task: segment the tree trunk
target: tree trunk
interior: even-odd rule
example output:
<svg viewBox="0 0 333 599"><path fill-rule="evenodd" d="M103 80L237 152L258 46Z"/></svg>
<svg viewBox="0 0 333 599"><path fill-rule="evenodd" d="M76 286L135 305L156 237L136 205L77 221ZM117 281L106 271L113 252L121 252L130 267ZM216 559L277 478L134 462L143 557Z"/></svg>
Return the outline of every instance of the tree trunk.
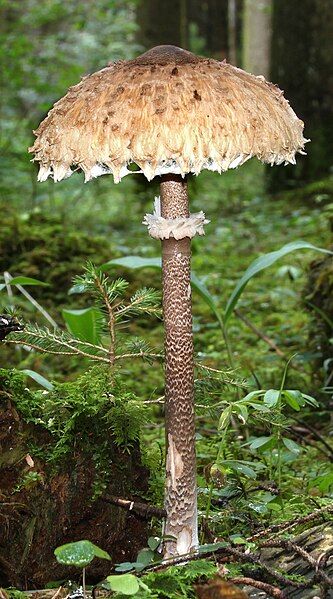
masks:
<svg viewBox="0 0 333 599"><path fill-rule="evenodd" d="M228 60L232 65L237 66L237 0L228 0Z"/></svg>
<svg viewBox="0 0 333 599"><path fill-rule="evenodd" d="M333 140L331 133L333 126L333 63L332 59L333 47L333 13L331 0L307 0L291 3L287 0L274 0L272 58L271 80L281 86L297 115L305 122L305 137L310 138L312 142L306 145L307 157L297 156L297 167L291 166L270 171L271 188L295 187L295 181L308 182L328 175L332 166Z"/></svg>
<svg viewBox="0 0 333 599"><path fill-rule="evenodd" d="M270 59L271 37L271 20L272 0L245 0L244 4L243 23L243 69L256 75L263 75L268 79L270 72Z"/></svg>
<svg viewBox="0 0 333 599"><path fill-rule="evenodd" d="M191 251L189 238L178 240L171 238L162 241L163 303L165 334L165 406L167 451L166 466L166 493L165 506L167 514L165 530L165 535L176 537L176 541L167 541L165 545L165 558L194 551L198 544L197 531L195 435L194 412L194 375L192 317L190 271ZM161 213L164 218L170 219L189 216L189 208L187 184L179 175L164 175L161 184Z"/></svg>
<svg viewBox="0 0 333 599"><path fill-rule="evenodd" d="M184 5L185 0L169 0L169 2L156 2L156 0L141 0L138 5L137 14L137 21L139 25L138 40L141 45L146 49L163 44L169 44L177 46L186 45L187 38L186 27L186 4Z"/></svg>
<svg viewBox="0 0 333 599"><path fill-rule="evenodd" d="M188 23L196 25L196 35L199 35L204 41L204 50L205 54L218 60L224 60L228 55L228 0L209 0L205 2L201 0L189 0L188 17ZM192 39L192 46L190 50L197 52L195 45L196 40Z"/></svg>

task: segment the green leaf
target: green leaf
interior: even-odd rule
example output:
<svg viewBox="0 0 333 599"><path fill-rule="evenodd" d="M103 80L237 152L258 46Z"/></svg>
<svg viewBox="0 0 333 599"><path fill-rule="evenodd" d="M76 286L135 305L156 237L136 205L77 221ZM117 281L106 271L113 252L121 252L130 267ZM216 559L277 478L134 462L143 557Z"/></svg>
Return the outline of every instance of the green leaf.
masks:
<svg viewBox="0 0 333 599"><path fill-rule="evenodd" d="M0 291L2 291L6 286L6 284L0 284Z"/></svg>
<svg viewBox="0 0 333 599"><path fill-rule="evenodd" d="M38 373L32 370L27 369L23 369L22 372L34 380L40 385L46 389L50 391L54 388L53 384L44 377Z"/></svg>
<svg viewBox="0 0 333 599"><path fill-rule="evenodd" d="M100 548L96 545L92 543L91 544L94 550L94 556L102 559L111 560L110 554Z"/></svg>
<svg viewBox="0 0 333 599"><path fill-rule="evenodd" d="M243 424L245 424L247 422L249 414L246 405L242 405L241 403L235 403L233 406L233 411L237 413L238 415L238 417L242 423Z"/></svg>
<svg viewBox="0 0 333 599"><path fill-rule="evenodd" d="M216 303L213 297L208 290L202 281L193 273L191 275L191 284L193 289L202 297L217 319L221 327L223 327L223 321L220 312Z"/></svg>
<svg viewBox="0 0 333 599"><path fill-rule="evenodd" d="M54 553L58 562L61 564L83 568L90 564L95 556L94 548L91 542L86 540L82 540L77 542L65 544L55 549Z"/></svg>
<svg viewBox="0 0 333 599"><path fill-rule="evenodd" d="M233 470L238 473L242 474L247 477L252 479L256 479L257 475L254 469L250 466L246 463L244 461L236 460L224 460L223 463L226 466L228 466Z"/></svg>
<svg viewBox="0 0 333 599"><path fill-rule="evenodd" d="M230 535L230 539L232 542L233 543L239 545L243 545L247 543L246 539L238 534L232 534L234 535Z"/></svg>
<svg viewBox="0 0 333 599"><path fill-rule="evenodd" d="M228 547L228 543L226 542L218 542L216 543L200 545L199 548L199 555L213 552L219 550L219 549Z"/></svg>
<svg viewBox="0 0 333 599"><path fill-rule="evenodd" d="M286 244L278 250L266 254L256 259L248 268L237 284L227 303L223 319L225 324L227 323L247 283L258 273L274 264L278 260L288 254L296 250L305 249L313 250L332 255L332 252L315 246L310 243L300 240Z"/></svg>
<svg viewBox="0 0 333 599"><path fill-rule="evenodd" d="M220 417L218 425L218 430L221 430L227 428L229 425L232 413L232 407L230 406L223 411Z"/></svg>
<svg viewBox="0 0 333 599"><path fill-rule="evenodd" d="M247 394L242 400L242 402L246 402L250 400L258 397L258 398L265 394L265 391L263 390L256 390Z"/></svg>
<svg viewBox="0 0 333 599"><path fill-rule="evenodd" d="M262 448L266 445L267 445L272 441L273 437L269 436L263 436L255 439L251 442L249 444L250 449L255 449Z"/></svg>
<svg viewBox="0 0 333 599"><path fill-rule="evenodd" d="M252 407L256 410L260 412L264 412L265 413L270 412L270 408L267 406L261 403L253 401L249 402L248 401L248 405Z"/></svg>
<svg viewBox="0 0 333 599"><path fill-rule="evenodd" d="M86 290L86 285L82 283L79 283L74 285L69 289L68 294L69 295L76 294L80 294L85 292Z"/></svg>
<svg viewBox="0 0 333 599"><path fill-rule="evenodd" d="M273 407L277 405L279 399L280 391L278 390L272 389L268 389L264 395L264 396L263 400L266 405L270 407Z"/></svg>
<svg viewBox="0 0 333 599"><path fill-rule="evenodd" d="M82 540L76 542L70 543L60 546L55 549L54 553L58 562L65 565L83 568L90 564L94 557L97 557L109 560L111 559L109 554L101 549L99 547L87 540Z"/></svg>
<svg viewBox="0 0 333 599"><path fill-rule="evenodd" d="M316 399L311 396L310 396L306 394L302 393L302 397L305 399L306 403L307 403L315 407L319 407L319 405L320 405Z"/></svg>
<svg viewBox="0 0 333 599"><path fill-rule="evenodd" d="M161 539L158 537L149 537L148 540L148 547L153 551L155 551L157 549L161 542Z"/></svg>
<svg viewBox="0 0 333 599"><path fill-rule="evenodd" d="M69 330L73 336L83 341L97 345L100 341L101 327L102 313L97 309L93 307L77 310L62 309L62 313L63 317Z"/></svg>
<svg viewBox="0 0 333 599"><path fill-rule="evenodd" d="M8 281L9 285L18 285L25 286L23 285L43 286L49 286L49 283L46 283L41 281L37 279L32 278L23 276L16 276L18 277L14 277Z"/></svg>
<svg viewBox="0 0 333 599"><path fill-rule="evenodd" d="M135 569L136 563L137 562L125 562L118 564L115 569L116 572L128 572Z"/></svg>
<svg viewBox="0 0 333 599"><path fill-rule="evenodd" d="M112 591L121 593L125 595L133 595L137 593L139 589L139 583L137 578L132 574L125 574L121 575L109 575L106 579Z"/></svg>
<svg viewBox="0 0 333 599"><path fill-rule="evenodd" d="M105 263L101 265L100 270L104 271L109 269L113 266L122 266L126 268L133 269L139 269L148 267L157 269L161 269L162 261L160 257L147 258L143 258L139 256L129 256L121 258L112 260Z"/></svg>
<svg viewBox="0 0 333 599"><path fill-rule="evenodd" d="M324 474L317 477L311 480L309 484L310 488L317 487L321 492L326 494L330 490L331 486L333 489L333 472L325 474Z"/></svg>
<svg viewBox="0 0 333 599"><path fill-rule="evenodd" d="M299 454L302 450L302 448L296 443L290 439L283 437L282 439L283 443L288 450L295 454Z"/></svg>
<svg viewBox="0 0 333 599"><path fill-rule="evenodd" d="M296 411L300 411L301 406L303 406L305 402L305 401L300 391L296 390L284 390L283 392L283 396L286 402L290 407Z"/></svg>
<svg viewBox="0 0 333 599"><path fill-rule="evenodd" d="M142 564L143 568L147 566L153 561L154 557L154 553L151 549L145 548L141 550L140 550L137 556L137 562L141 564Z"/></svg>
<svg viewBox="0 0 333 599"><path fill-rule="evenodd" d="M138 579L138 581L140 588L141 588L148 593L151 594L151 590L150 589L142 580L143 579Z"/></svg>

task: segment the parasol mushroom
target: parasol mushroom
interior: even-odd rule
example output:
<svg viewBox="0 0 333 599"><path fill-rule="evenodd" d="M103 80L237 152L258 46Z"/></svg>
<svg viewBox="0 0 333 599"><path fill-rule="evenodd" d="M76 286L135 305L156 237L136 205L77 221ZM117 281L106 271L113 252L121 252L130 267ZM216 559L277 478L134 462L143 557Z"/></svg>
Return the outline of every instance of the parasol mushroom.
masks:
<svg viewBox="0 0 333 599"><path fill-rule="evenodd" d="M132 60L116 62L85 78L56 103L35 133L37 137L31 149L40 165L39 182L51 177L58 182L79 169L84 171L86 181L104 174L112 174L116 183L129 173L128 164L135 163L148 180L160 175L161 200L153 215L146 215L144 221L151 235L162 240L163 306L165 333L165 410L167 447L165 508L167 514L164 534L171 538L165 542L165 557L192 552L197 549L196 465L194 435L193 347L190 275L190 242L195 233L204 234L203 227L207 222L203 212L190 215L186 176L190 173L198 174L204 169L221 172L239 166L253 156L268 164L295 163L295 152L304 153L303 123L299 120L278 88L261 77L254 76L226 63L197 56L188 51L171 46L159 46Z"/></svg>

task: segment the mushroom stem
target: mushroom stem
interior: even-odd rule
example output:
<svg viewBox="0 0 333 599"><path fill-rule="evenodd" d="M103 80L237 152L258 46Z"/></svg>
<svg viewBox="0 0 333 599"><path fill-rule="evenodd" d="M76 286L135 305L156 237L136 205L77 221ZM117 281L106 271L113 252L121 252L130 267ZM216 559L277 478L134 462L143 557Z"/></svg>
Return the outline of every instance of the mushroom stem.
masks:
<svg viewBox="0 0 333 599"><path fill-rule="evenodd" d="M198 544L195 438L194 407L194 369L190 273L191 251L189 236L179 240L171 238L162 240L163 309L165 332L165 410L167 448L166 465L166 489L165 504L166 514L165 537L172 536L175 540L165 540L164 557L167 558L196 551ZM189 205L186 179L178 175L170 174L162 176L161 184L161 216L167 219L189 216Z"/></svg>

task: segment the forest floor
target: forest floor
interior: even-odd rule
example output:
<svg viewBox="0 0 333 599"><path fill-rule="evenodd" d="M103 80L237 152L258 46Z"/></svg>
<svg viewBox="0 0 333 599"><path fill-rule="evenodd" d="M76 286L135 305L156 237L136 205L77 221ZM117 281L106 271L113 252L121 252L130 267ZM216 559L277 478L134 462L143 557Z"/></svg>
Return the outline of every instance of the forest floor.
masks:
<svg viewBox="0 0 333 599"><path fill-rule="evenodd" d="M204 210L211 223L206 226L206 235L193 241L193 271L209 291L215 308L215 315L194 288L193 295L195 347L198 362L220 371L212 385L197 371L197 439L200 535L200 543L230 542L240 550L257 551L250 539L254 534L307 515L330 507L333 487L332 453L330 449L329 394L323 392L325 371L320 354L310 339L313 315L305 307L306 289L310 262L322 256L311 250L299 250L278 261L251 280L242 295L228 326L228 345L216 313L222 314L235 285L254 259L296 240L303 240L327 249L332 242L330 224L333 196L332 180L271 196L263 191L263 168L247 164L239 173L229 173L219 178L206 173L190 183L191 212ZM125 363L121 371L128 390L145 402L151 402L152 413L150 421L143 427L140 441L142 450L151 466L150 489L144 500L161 506L163 494L163 461L164 439L162 406L156 400L163 395L163 373L161 364ZM125 211L114 204L101 222L102 205L97 205L88 225L86 212L78 212L78 226L105 236L111 229L112 258L137 255L146 258L159 256L159 247L138 224L145 211L151 211L147 201L147 189L130 198L131 210ZM227 427L219 426L221 412L240 401L247 393L258 390L291 389L320 401L318 408L301 402L293 409L291 399L280 402L268 417L248 404L231 418ZM75 360L61 372L62 362L18 354L24 358L11 366L37 369L50 380L73 379L88 366L88 362ZM150 269L131 271L121 267L111 269L109 275L129 277L131 290L143 285L160 288L160 272ZM141 318L128 328L131 335L139 334L160 350L163 336L162 326L156 319L152 324ZM223 565L233 578L256 575L257 564L243 566L230 560ZM167 597L193 597L185 584L173 593L155 596ZM75 228L75 210L68 209L67 229ZM152 534L160 534L159 521L152 519ZM77 296L68 296L68 305L73 309ZM295 580L302 585L302 574L295 569ZM292 359L287 371L286 362Z"/></svg>

